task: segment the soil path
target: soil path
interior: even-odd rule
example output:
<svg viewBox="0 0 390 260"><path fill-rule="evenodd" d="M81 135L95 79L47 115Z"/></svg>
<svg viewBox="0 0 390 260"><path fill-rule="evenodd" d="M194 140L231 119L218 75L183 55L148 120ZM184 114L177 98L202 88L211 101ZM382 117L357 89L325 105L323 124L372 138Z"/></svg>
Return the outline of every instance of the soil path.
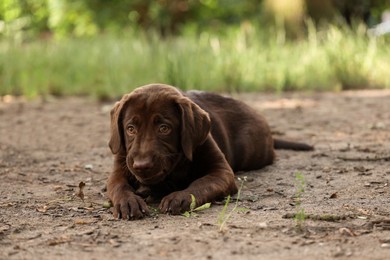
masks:
<svg viewBox="0 0 390 260"><path fill-rule="evenodd" d="M107 200L102 190L112 165L112 156L107 146L109 134L109 111L112 104L104 104L81 98L50 99L46 101L26 101L4 97L0 103L0 259L165 259L326 259L335 257L357 259L389 259L390 255L390 91L357 91L340 93L267 95L263 94L243 94L236 97L250 104L266 116L275 134L286 139L306 141L315 145L316 150L312 152L277 151L278 159L274 165L261 170L239 174L240 179L247 177L238 202L239 210L233 212L221 232L218 219L224 205L216 205L189 218L159 214L139 221L119 221L112 218L109 210L101 206ZM77 196L80 182L84 182L84 202ZM304 219L297 223L292 216L304 209ZM235 203L230 203L227 213L233 209ZM300 192L300 185L305 189Z"/></svg>

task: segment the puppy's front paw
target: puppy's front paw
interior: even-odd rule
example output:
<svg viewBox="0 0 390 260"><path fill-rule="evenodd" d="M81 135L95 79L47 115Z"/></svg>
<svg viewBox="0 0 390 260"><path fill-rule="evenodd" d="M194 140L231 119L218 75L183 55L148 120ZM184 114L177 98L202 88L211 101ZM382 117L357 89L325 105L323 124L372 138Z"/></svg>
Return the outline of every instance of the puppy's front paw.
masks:
<svg viewBox="0 0 390 260"><path fill-rule="evenodd" d="M190 193L183 191L178 191L170 194L164 197L161 202L159 208L161 212L166 213L170 213L176 215L177 215L184 212L189 210L190 208L191 201L191 197Z"/></svg>
<svg viewBox="0 0 390 260"><path fill-rule="evenodd" d="M113 204L113 214L115 218L130 219L138 219L142 218L147 215L149 215L149 209L144 199L129 190L120 190L122 191L117 191L112 200Z"/></svg>

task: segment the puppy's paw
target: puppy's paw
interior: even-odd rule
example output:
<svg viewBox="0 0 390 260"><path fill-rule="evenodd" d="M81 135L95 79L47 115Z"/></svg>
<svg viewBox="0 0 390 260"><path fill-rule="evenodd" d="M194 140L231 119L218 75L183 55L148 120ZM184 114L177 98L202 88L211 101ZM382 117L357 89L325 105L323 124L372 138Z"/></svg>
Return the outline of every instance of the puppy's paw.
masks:
<svg viewBox="0 0 390 260"><path fill-rule="evenodd" d="M178 191L170 194L164 197L161 202L159 208L162 213L170 213L174 215L177 215L184 212L189 210L190 208L191 200L192 202L190 193L184 191Z"/></svg>
<svg viewBox="0 0 390 260"><path fill-rule="evenodd" d="M129 190L121 190L114 195L112 200L113 204L113 215L115 218L130 219L138 219L142 218L150 213L149 209L144 199Z"/></svg>

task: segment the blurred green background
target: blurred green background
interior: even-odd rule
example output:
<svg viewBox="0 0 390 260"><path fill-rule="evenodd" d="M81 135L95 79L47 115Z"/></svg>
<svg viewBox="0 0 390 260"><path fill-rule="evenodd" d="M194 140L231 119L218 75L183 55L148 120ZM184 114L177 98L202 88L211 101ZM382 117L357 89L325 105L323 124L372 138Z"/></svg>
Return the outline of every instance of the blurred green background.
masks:
<svg viewBox="0 0 390 260"><path fill-rule="evenodd" d="M390 10L390 0L364 0L360 1L332 0L162 0L155 1L145 0L2 0L0 4L0 95L25 95L29 97L52 95L91 95L102 99L115 97L143 84L161 82L174 85L184 89L198 89L233 92L248 91L271 91L276 92L296 90L313 91L333 91L363 88L390 88L390 34L374 35L372 28L381 22L386 10Z"/></svg>

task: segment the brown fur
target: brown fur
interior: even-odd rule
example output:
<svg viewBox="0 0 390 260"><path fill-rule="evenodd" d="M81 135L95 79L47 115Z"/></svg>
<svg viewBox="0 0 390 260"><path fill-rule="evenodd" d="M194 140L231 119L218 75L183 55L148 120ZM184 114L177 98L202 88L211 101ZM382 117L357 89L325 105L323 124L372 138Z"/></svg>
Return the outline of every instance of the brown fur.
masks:
<svg viewBox="0 0 390 260"><path fill-rule="evenodd" d="M189 209L191 201L191 193L195 196L197 205L216 200L237 192L234 176L234 171L258 169L273 163L274 157L274 142L269 128L264 118L242 102L215 94L195 91L184 93L171 86L160 84L152 84L138 88L117 102L111 112L111 137L109 145L115 156L114 169L108 180L107 189L108 195L114 206L114 216L124 218L140 218L150 213L144 198L149 197L163 197L159 207L162 212L177 214ZM309 150L310 146L278 140L278 148Z"/></svg>

